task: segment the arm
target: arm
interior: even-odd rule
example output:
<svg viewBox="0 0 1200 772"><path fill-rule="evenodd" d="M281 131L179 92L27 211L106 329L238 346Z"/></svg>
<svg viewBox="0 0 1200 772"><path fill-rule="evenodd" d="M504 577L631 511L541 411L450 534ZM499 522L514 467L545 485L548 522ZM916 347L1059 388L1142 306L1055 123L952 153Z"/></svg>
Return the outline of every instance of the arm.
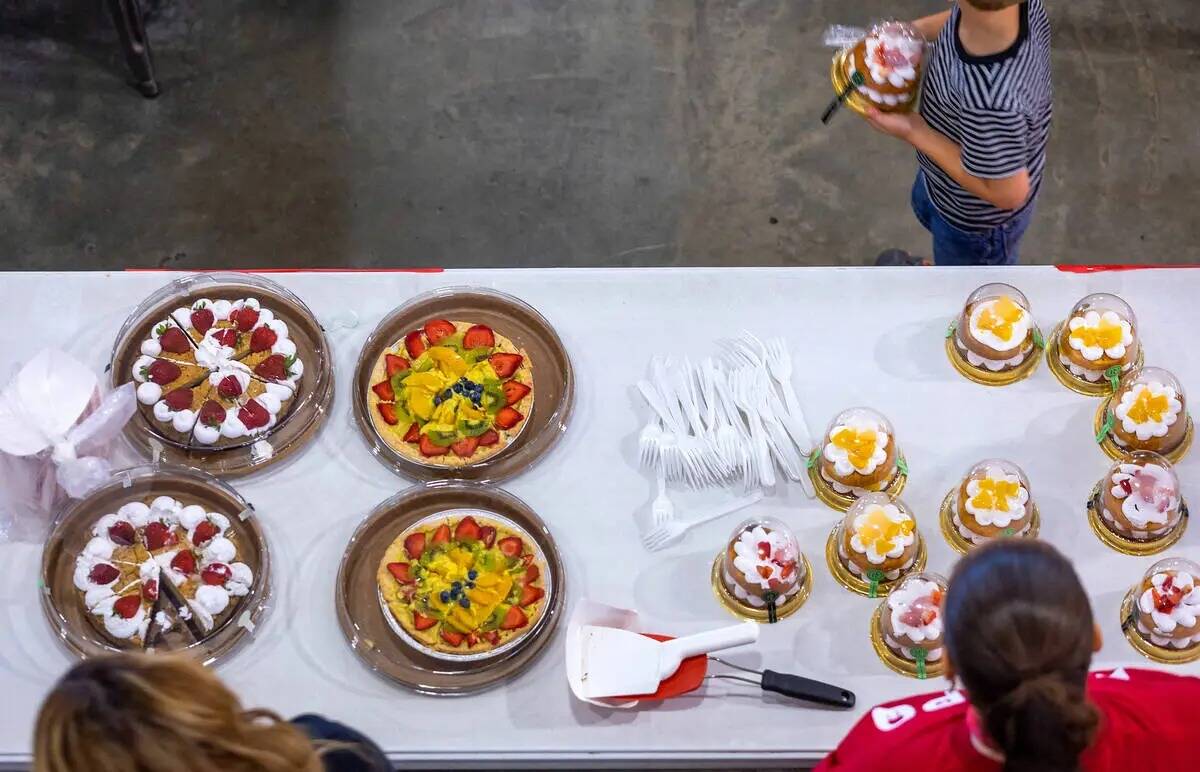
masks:
<svg viewBox="0 0 1200 772"><path fill-rule="evenodd" d="M931 41L936 39L947 22L950 16L950 11L948 10L939 13L917 19L911 22L911 23L920 33L927 40Z"/></svg>

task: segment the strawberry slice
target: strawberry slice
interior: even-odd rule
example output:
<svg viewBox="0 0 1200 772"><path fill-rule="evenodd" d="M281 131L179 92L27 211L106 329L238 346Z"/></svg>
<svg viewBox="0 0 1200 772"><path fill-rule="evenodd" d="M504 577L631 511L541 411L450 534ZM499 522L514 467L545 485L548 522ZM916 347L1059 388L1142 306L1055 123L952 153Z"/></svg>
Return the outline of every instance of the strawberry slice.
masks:
<svg viewBox="0 0 1200 772"><path fill-rule="evenodd" d="M509 558L515 558L521 556L524 550L524 545L521 539L515 536L509 536L499 541L497 545L502 554Z"/></svg>
<svg viewBox="0 0 1200 772"><path fill-rule="evenodd" d="M502 387L505 398L505 405L510 406L520 402L531 390L530 386L514 380L505 382Z"/></svg>
<svg viewBox="0 0 1200 772"><path fill-rule="evenodd" d="M375 384L371 387L373 392L377 395L379 399L385 402L395 402L395 393L390 380L384 380Z"/></svg>
<svg viewBox="0 0 1200 772"><path fill-rule="evenodd" d="M540 578L540 571L537 565L531 565L527 568L524 579L526 584L532 584Z"/></svg>
<svg viewBox="0 0 1200 772"><path fill-rule="evenodd" d="M379 402L376 405L378 411L386 424L391 425L397 425L399 421L395 405L390 402Z"/></svg>
<svg viewBox="0 0 1200 772"><path fill-rule="evenodd" d="M232 328L224 328L214 333L213 338L221 345L230 348L236 348L238 343L238 334L236 330Z"/></svg>
<svg viewBox="0 0 1200 772"><path fill-rule="evenodd" d="M265 380L276 381L285 380L288 376L288 370L287 363L284 356L280 354L272 354L255 367L254 373Z"/></svg>
<svg viewBox="0 0 1200 772"><path fill-rule="evenodd" d="M501 429L508 430L515 426L526 417L516 410L510 407L503 407L497 414L494 420L495 425Z"/></svg>
<svg viewBox="0 0 1200 772"><path fill-rule="evenodd" d="M465 636L463 634L443 629L440 633L441 638L452 647L457 647L462 644Z"/></svg>
<svg viewBox="0 0 1200 772"><path fill-rule="evenodd" d="M247 332L251 330L259 320L259 311L252 307L246 305L232 313L230 318L234 323L240 332Z"/></svg>
<svg viewBox="0 0 1200 772"><path fill-rule="evenodd" d="M439 446L430 441L427 435L421 435L419 439L419 449L422 455L428 457L432 457L445 455L449 452L449 448Z"/></svg>
<svg viewBox="0 0 1200 772"><path fill-rule="evenodd" d="M89 572L88 577L89 581L99 585L106 585L111 583L119 577L120 573L118 569L110 564L102 563L97 563Z"/></svg>
<svg viewBox="0 0 1200 772"><path fill-rule="evenodd" d="M533 553L529 553L521 556L521 562L527 567L532 565L534 557Z"/></svg>
<svg viewBox="0 0 1200 772"><path fill-rule="evenodd" d="M198 420L202 425L214 428L220 427L226 418L226 410L221 404L213 400L208 400L201 406L198 416Z"/></svg>
<svg viewBox="0 0 1200 772"><path fill-rule="evenodd" d="M407 536L404 543L405 550L411 560L418 560L425 550L426 544L426 535L420 531Z"/></svg>
<svg viewBox="0 0 1200 772"><path fill-rule="evenodd" d="M141 606L141 599L139 595L128 595L120 598L114 603L113 610L115 614L124 619L130 619L135 615Z"/></svg>
<svg viewBox="0 0 1200 772"><path fill-rule="evenodd" d="M212 310L208 308L199 308L191 312L190 317L191 326L202 335L208 331L215 324L215 316Z"/></svg>
<svg viewBox="0 0 1200 772"><path fill-rule="evenodd" d="M430 542L435 545L437 544L446 543L450 540L451 532L448 524L441 524L436 530Z"/></svg>
<svg viewBox="0 0 1200 772"><path fill-rule="evenodd" d="M170 564L173 569L184 574L190 574L195 572L196 568L196 558L193 552L189 550L182 550L175 555Z"/></svg>
<svg viewBox="0 0 1200 772"><path fill-rule="evenodd" d="M278 335L274 330L267 326L263 326L253 330L250 341L250 351L256 353L271 349L278 340Z"/></svg>
<svg viewBox="0 0 1200 772"><path fill-rule="evenodd" d="M160 521L154 521L147 524L144 530L144 534L145 545L149 550L154 551L175 543L179 540L174 532L164 523Z"/></svg>
<svg viewBox="0 0 1200 772"><path fill-rule="evenodd" d="M490 429L478 438L479 445L482 447L490 447L498 444L500 438L497 432Z"/></svg>
<svg viewBox="0 0 1200 772"><path fill-rule="evenodd" d="M483 639L493 645L498 645L500 639L499 632L492 630L483 633L482 635Z"/></svg>
<svg viewBox="0 0 1200 772"><path fill-rule="evenodd" d="M529 622L528 617L518 606L514 606L509 609L500 625L500 629L505 630L515 630L526 626Z"/></svg>
<svg viewBox="0 0 1200 772"><path fill-rule="evenodd" d="M426 323L424 327L425 334L431 345L436 345L442 340L455 334L456 328L451 322L441 319L435 319Z"/></svg>
<svg viewBox="0 0 1200 772"><path fill-rule="evenodd" d="M204 584L216 586L222 586L232 578L231 567L223 563L212 563L204 568L201 572L201 580Z"/></svg>
<svg viewBox="0 0 1200 772"><path fill-rule="evenodd" d="M176 380L181 375L181 368L174 363L166 360L156 359L144 372L150 381L160 385L166 385Z"/></svg>
<svg viewBox="0 0 1200 772"><path fill-rule="evenodd" d="M192 403L193 393L190 388L177 388L165 395L164 400L168 407L175 411L179 411L190 408Z"/></svg>
<svg viewBox="0 0 1200 772"><path fill-rule="evenodd" d="M243 392L242 384L236 375L228 375L221 379L217 386L218 394L228 399L232 399L240 396Z"/></svg>
<svg viewBox="0 0 1200 772"><path fill-rule="evenodd" d="M479 641L479 637L474 633L470 633L466 635L466 640L468 647L473 647L477 645Z"/></svg>
<svg viewBox="0 0 1200 772"><path fill-rule="evenodd" d="M463 346L466 349L491 348L495 346L495 337L493 331L488 327L484 325L474 325L468 329L464 335Z"/></svg>
<svg viewBox="0 0 1200 772"><path fill-rule="evenodd" d="M136 539L136 532L132 524L127 521L117 521L107 529L107 534L109 539L117 544L127 546L132 545Z"/></svg>
<svg viewBox="0 0 1200 772"><path fill-rule="evenodd" d="M195 526L192 535L192 541L197 546L202 546L210 541L220 533L219 528L209 520L205 520Z"/></svg>
<svg viewBox="0 0 1200 772"><path fill-rule="evenodd" d="M417 580L411 575L409 563L392 562L387 564L386 568L399 583L404 584L411 584Z"/></svg>
<svg viewBox="0 0 1200 772"><path fill-rule="evenodd" d="M499 378L503 380L512 376L520 366L523 360L522 356L518 354L506 353L497 353L489 356L488 361Z"/></svg>
<svg viewBox="0 0 1200 772"><path fill-rule="evenodd" d="M141 593L144 600L148 602L153 603L158 598L158 580L151 579L142 584Z"/></svg>
<svg viewBox="0 0 1200 772"><path fill-rule="evenodd" d="M481 528L475 519L471 516L467 516L460 521L455 529L454 536L457 541L469 541L479 540L481 536Z"/></svg>
<svg viewBox="0 0 1200 772"><path fill-rule="evenodd" d="M495 528L491 526L482 526L480 529L480 534L479 538L483 543L486 548L491 548L494 544L497 533Z"/></svg>
<svg viewBox="0 0 1200 772"><path fill-rule="evenodd" d="M476 451L479 443L478 438L472 437L467 437L452 444L451 449L456 456L463 458L470 458Z"/></svg>
<svg viewBox="0 0 1200 772"><path fill-rule="evenodd" d="M417 612L413 612L413 623L416 630L421 631L426 630L437 624L437 619L423 616Z"/></svg>
<svg viewBox="0 0 1200 772"><path fill-rule="evenodd" d="M410 359L415 359L421 355L427 348L420 331L413 331L406 336L404 342L405 347Z"/></svg>
<svg viewBox="0 0 1200 772"><path fill-rule="evenodd" d="M163 351L179 354L187 353L191 351L191 345L185 333L179 327L171 326L159 336L159 344Z"/></svg>
<svg viewBox="0 0 1200 772"><path fill-rule="evenodd" d="M531 586L524 587L518 606L527 607L540 600L546 594L542 588Z"/></svg>
<svg viewBox="0 0 1200 772"><path fill-rule="evenodd" d="M420 439L419 426L415 421L410 426L403 438L404 442L413 443L419 442Z"/></svg>
<svg viewBox="0 0 1200 772"><path fill-rule="evenodd" d="M390 378L397 373L408 370L410 366L408 360L396 355L389 353L385 354L386 374Z"/></svg>
<svg viewBox="0 0 1200 772"><path fill-rule="evenodd" d="M238 412L238 417L247 429L254 429L266 426L270 421L270 415L266 408L257 401L252 399L245 404Z"/></svg>

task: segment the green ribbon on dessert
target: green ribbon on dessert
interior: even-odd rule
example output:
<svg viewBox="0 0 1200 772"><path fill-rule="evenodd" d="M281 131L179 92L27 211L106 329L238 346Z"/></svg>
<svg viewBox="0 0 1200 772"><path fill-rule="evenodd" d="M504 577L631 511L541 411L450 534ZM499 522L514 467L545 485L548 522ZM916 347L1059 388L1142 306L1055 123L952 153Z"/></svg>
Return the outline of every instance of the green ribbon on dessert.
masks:
<svg viewBox="0 0 1200 772"><path fill-rule="evenodd" d="M778 621L776 603L779 595L773 591L768 591L763 597L767 607L768 619L768 623L774 624Z"/></svg>
<svg viewBox="0 0 1200 772"><path fill-rule="evenodd" d="M1114 365L1104 370L1104 376L1109 382L1112 391L1115 392L1118 390L1120 381L1121 369L1119 365Z"/></svg>
<svg viewBox="0 0 1200 772"><path fill-rule="evenodd" d="M870 582L869 595L870 598L877 598L878 594L879 584L885 577L884 573L878 569L868 569L866 576Z"/></svg>
<svg viewBox="0 0 1200 772"><path fill-rule="evenodd" d="M820 449L819 447L808 456L806 463L806 468L810 470L814 469L817 465L820 455Z"/></svg>
<svg viewBox="0 0 1200 772"><path fill-rule="evenodd" d="M903 475L907 476L909 472L908 466L905 458L901 455L902 456L898 456L896 463L898 469Z"/></svg>
<svg viewBox="0 0 1200 772"><path fill-rule="evenodd" d="M1096 440L1097 444L1102 444L1112 430L1115 424L1115 416L1114 412L1106 409L1104 421L1096 435Z"/></svg>
<svg viewBox="0 0 1200 772"><path fill-rule="evenodd" d="M1035 346L1039 349L1045 350L1045 340L1039 328L1035 326L1033 329L1033 341Z"/></svg>
<svg viewBox="0 0 1200 772"><path fill-rule="evenodd" d="M915 647L910 650L913 657L916 662L917 668L917 677L922 680L926 679L927 675L926 665L927 651L921 647Z"/></svg>
<svg viewBox="0 0 1200 772"><path fill-rule="evenodd" d="M945 336L948 339L954 336L957 328L957 320L954 320L949 323Z"/></svg>
<svg viewBox="0 0 1200 772"><path fill-rule="evenodd" d="M1007 527L1000 533L1004 537L1011 537L1016 533L1012 527Z"/></svg>

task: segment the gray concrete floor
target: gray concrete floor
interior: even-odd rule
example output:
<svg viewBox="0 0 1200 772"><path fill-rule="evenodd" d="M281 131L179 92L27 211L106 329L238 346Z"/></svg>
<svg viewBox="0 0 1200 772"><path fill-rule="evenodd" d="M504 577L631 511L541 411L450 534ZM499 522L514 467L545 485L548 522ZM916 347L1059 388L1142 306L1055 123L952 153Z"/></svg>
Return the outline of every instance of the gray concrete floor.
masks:
<svg viewBox="0 0 1200 772"><path fill-rule="evenodd" d="M163 96L147 102L123 84L126 72L101 0L0 0L0 266L24 268L334 266L760 265L862 264L888 245L928 252L927 239L907 208L913 154L895 140L875 134L848 111L827 128L817 120L831 93L820 32L829 23L861 23L886 15L912 17L945 7L939 0L404 0L145 0ZM1045 189L1022 255L1027 262L1200 262L1200 110L1200 15L1194 0L1048 0L1054 26L1056 118Z"/></svg>

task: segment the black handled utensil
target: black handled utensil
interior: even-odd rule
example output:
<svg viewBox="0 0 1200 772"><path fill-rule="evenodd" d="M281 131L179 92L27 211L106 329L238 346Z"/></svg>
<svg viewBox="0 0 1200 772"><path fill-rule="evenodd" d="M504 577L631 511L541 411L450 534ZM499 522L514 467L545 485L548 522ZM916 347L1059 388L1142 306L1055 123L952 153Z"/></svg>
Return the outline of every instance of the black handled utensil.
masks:
<svg viewBox="0 0 1200 772"><path fill-rule="evenodd" d="M760 686L763 690L805 701L841 709L850 709L856 705L856 696L853 692L834 685L795 675L770 670L758 671L709 655L709 659L731 668L760 676L760 681L742 676L730 674L717 674L705 676L708 678L734 680Z"/></svg>
<svg viewBox="0 0 1200 772"><path fill-rule="evenodd" d="M856 70L850 77L850 81L829 105L823 114L821 120L823 124L828 124L834 114L837 110L854 90L865 82L863 75Z"/></svg>

